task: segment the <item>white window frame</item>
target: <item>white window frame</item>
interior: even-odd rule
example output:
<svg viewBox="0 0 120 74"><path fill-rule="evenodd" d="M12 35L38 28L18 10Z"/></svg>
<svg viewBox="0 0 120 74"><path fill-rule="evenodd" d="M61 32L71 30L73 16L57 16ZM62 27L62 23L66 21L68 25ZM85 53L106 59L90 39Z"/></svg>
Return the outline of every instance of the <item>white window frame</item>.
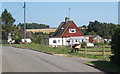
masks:
<svg viewBox="0 0 120 74"><path fill-rule="evenodd" d="M57 40L53 40L53 43L58 43L57 42ZM55 41L56 42L54 42L54 41Z"/></svg>
<svg viewBox="0 0 120 74"><path fill-rule="evenodd" d="M70 29L69 28L69 33L76 33L76 29ZM73 30L74 32L71 31Z"/></svg>

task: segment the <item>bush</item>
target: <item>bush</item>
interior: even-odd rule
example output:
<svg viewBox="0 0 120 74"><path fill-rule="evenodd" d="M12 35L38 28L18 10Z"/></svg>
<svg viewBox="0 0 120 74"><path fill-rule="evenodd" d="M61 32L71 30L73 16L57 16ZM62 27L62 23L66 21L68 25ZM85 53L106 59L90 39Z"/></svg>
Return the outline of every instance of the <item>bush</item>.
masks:
<svg viewBox="0 0 120 74"><path fill-rule="evenodd" d="M94 43L95 46L105 46L107 44L101 43Z"/></svg>
<svg viewBox="0 0 120 74"><path fill-rule="evenodd" d="M87 44L84 42L82 42L81 45L83 47L85 47Z"/></svg>
<svg viewBox="0 0 120 74"><path fill-rule="evenodd" d="M118 27L115 31L113 36L112 36L111 49L113 50L111 50L114 55L110 57L110 61L113 63L120 65L120 27Z"/></svg>

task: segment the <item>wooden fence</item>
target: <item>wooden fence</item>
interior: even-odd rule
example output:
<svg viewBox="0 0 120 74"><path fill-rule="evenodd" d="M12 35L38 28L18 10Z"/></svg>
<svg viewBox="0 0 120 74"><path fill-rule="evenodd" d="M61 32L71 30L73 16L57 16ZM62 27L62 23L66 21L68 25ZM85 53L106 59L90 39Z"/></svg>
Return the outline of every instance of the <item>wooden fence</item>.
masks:
<svg viewBox="0 0 120 74"><path fill-rule="evenodd" d="M90 49L88 47L84 47L84 50L80 50L78 51L82 52L80 51L85 52L81 55L86 55L90 56L88 55L93 56L104 56L102 57L113 55L111 54L109 55L105 54L112 51L110 50L106 50L104 49L109 47L98 47L103 50L97 50L99 48L96 48L96 50L87 50ZM89 52L99 52L97 53L102 52L102 54L101 55L95 54L89 54ZM95 47L94 46L94 48L95 48Z"/></svg>

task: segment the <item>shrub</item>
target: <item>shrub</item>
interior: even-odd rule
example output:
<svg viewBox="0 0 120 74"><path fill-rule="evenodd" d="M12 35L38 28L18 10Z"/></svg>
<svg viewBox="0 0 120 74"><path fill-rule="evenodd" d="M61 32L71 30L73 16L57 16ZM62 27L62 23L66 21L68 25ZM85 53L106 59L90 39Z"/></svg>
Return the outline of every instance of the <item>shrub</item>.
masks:
<svg viewBox="0 0 120 74"><path fill-rule="evenodd" d="M110 61L113 63L118 64L120 65L120 27L118 27L115 31L113 36L112 36L111 49L113 50L111 50L114 55L110 57Z"/></svg>
<svg viewBox="0 0 120 74"><path fill-rule="evenodd" d="M82 42L81 45L83 47L85 47L87 44L84 42Z"/></svg>
<svg viewBox="0 0 120 74"><path fill-rule="evenodd" d="M95 46L105 46L107 44L101 43L94 43Z"/></svg>

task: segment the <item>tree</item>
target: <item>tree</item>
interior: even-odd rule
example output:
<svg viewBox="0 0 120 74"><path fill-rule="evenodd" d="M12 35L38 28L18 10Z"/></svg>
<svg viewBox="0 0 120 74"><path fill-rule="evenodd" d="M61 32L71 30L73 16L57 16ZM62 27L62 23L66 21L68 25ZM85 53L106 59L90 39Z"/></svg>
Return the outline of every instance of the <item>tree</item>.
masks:
<svg viewBox="0 0 120 74"><path fill-rule="evenodd" d="M8 9L5 9L2 14L1 16L2 18L2 24L11 25L15 22L15 20L12 16L7 10Z"/></svg>
<svg viewBox="0 0 120 74"><path fill-rule="evenodd" d="M49 37L49 34L48 34L41 32L34 32L36 33L31 33L33 38L32 39L33 43L40 44L42 44L43 40L43 38L48 37Z"/></svg>
<svg viewBox="0 0 120 74"><path fill-rule="evenodd" d="M42 29L49 28L49 25L44 24L32 23L26 23L26 28L29 29ZM18 26L19 27L24 28L24 24L23 23L19 23Z"/></svg>
<svg viewBox="0 0 120 74"><path fill-rule="evenodd" d="M111 50L114 55L110 57L110 61L113 63L120 65L120 27L118 27L115 31L113 36L112 37L111 49L113 50Z"/></svg>
<svg viewBox="0 0 120 74"><path fill-rule="evenodd" d="M91 35L98 35L93 31L92 31L87 34Z"/></svg>
<svg viewBox="0 0 120 74"><path fill-rule="evenodd" d="M2 22L1 22L1 25L2 25L2 40L7 41L8 38L8 33L11 33L12 35L14 35L14 36L12 36L12 39L17 39L18 40L18 37L20 39L20 35L19 36L18 27L15 26L13 23L15 22L15 19L13 18L12 15L7 11L7 9L6 9L2 12L2 15L1 14ZM15 37L14 37L15 36Z"/></svg>
<svg viewBox="0 0 120 74"><path fill-rule="evenodd" d="M91 34L91 33L96 32L93 34L97 33L96 34L101 36L102 37L107 39L111 39L112 35L114 34L114 30L115 30L117 25L116 25L112 23L103 23L99 22L96 20L93 22L90 21L88 26L87 33L87 34ZM94 32L92 32L92 31L93 31Z"/></svg>

